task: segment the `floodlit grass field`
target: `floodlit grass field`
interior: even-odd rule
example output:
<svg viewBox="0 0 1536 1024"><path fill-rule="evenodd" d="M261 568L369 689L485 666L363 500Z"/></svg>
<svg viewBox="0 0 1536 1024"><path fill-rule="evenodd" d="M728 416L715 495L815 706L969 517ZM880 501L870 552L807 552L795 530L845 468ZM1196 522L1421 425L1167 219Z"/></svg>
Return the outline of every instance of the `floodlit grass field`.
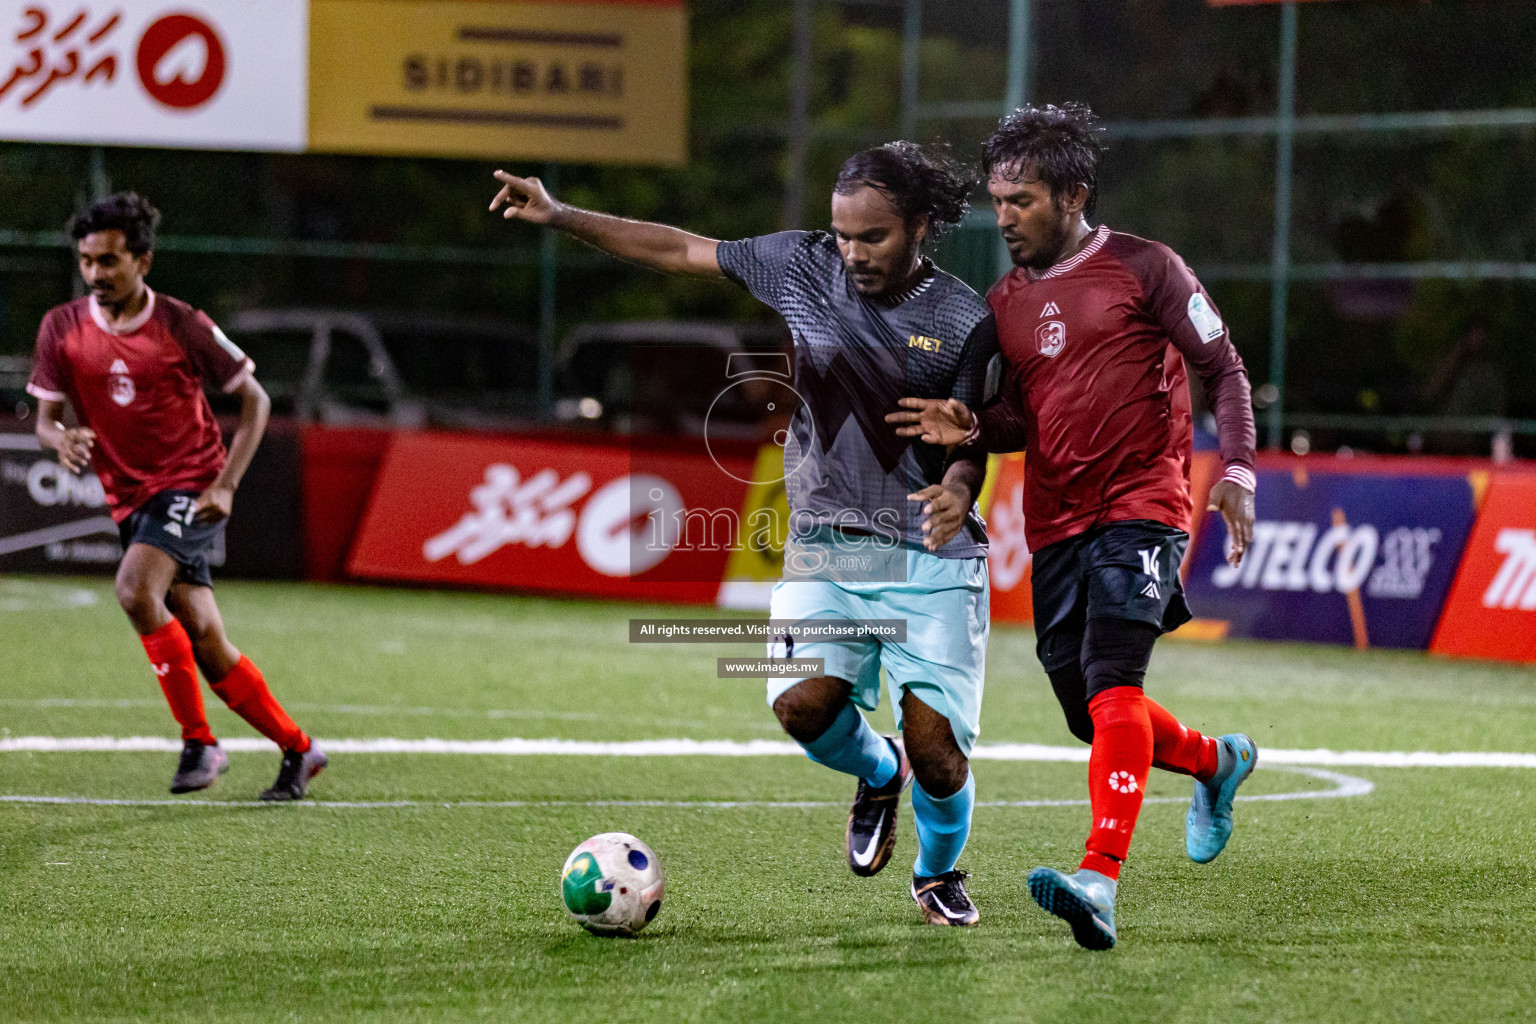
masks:
<svg viewBox="0 0 1536 1024"><path fill-rule="evenodd" d="M976 930L926 928L905 891L916 840L906 817L893 866L875 880L853 878L840 850L850 783L800 758L505 756L339 753L311 791L318 802L415 801L399 807L208 805L252 799L275 775L276 753L236 753L221 784L174 807L0 803L0 1020L196 1021L513 1020L944 1021L1527 1021L1536 1003L1536 770L1479 768L1340 768L1375 787L1364 796L1240 804L1236 837L1215 865L1193 866L1182 851L1184 780L1154 776L1148 805L1121 885L1119 949L1090 955L1029 900L1023 875L1037 863L1074 867L1089 817L1085 807L981 806L964 860L983 921ZM218 591L231 634L309 731L324 738L778 739L759 684L716 680L715 657L756 653L743 647L626 644L628 617L707 612L480 595L224 583ZM1536 751L1536 672L1313 647L1164 643L1155 658L1148 689L1191 724L1211 731L1248 730L1263 749ZM4 737L174 736L174 727L138 645L103 581L0 579L0 729ZM556 884L564 855L585 836L608 829L635 832L656 848L668 871L667 905L651 929L632 941L591 938L563 917ZM36 753L0 751L0 794L162 800L173 753ZM994 631L981 742L1072 743L1035 661L1028 630ZM1087 796L1082 764L977 761L979 801L1077 800ZM1324 792L1334 783L1292 770L1262 769L1245 793ZM210 717L222 738L253 735L209 694ZM685 806L707 801L810 802L820 806ZM524 806L462 806L463 801L526 801Z"/></svg>

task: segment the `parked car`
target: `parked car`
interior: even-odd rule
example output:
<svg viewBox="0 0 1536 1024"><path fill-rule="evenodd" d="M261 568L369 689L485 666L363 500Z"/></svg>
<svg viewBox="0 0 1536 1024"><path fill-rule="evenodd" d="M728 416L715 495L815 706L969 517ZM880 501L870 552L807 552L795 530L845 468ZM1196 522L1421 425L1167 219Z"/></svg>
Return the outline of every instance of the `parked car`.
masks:
<svg viewBox="0 0 1536 1024"><path fill-rule="evenodd" d="M539 349L536 336L522 325L500 319L391 311L351 311L316 309L258 309L239 312L225 319L226 332L257 362L259 378L273 397L275 410L303 421L337 424L375 423L415 427L431 425L493 429L517 429L536 418Z"/></svg>
<svg viewBox="0 0 1536 1024"><path fill-rule="evenodd" d="M765 417L760 391L748 382L759 380L787 383L792 379L790 338L783 326L691 321L677 322L654 321L587 324L575 328L562 341L555 357L559 397L555 409L556 420L567 423L589 422L614 433L702 436L707 418L713 435L754 439L762 433Z"/></svg>

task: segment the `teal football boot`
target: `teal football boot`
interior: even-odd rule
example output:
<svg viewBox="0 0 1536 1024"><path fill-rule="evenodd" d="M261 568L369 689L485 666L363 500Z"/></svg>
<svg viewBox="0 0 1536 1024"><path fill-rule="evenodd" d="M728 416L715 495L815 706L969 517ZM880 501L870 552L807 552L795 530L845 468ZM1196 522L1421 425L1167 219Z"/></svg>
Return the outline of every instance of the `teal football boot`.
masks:
<svg viewBox="0 0 1536 1024"><path fill-rule="evenodd" d="M1114 902L1117 885L1115 881L1096 871L1081 869L1071 875L1046 867L1037 867L1028 876L1029 891L1042 909L1065 920L1071 927L1074 939L1082 948L1098 951L1111 949L1115 945Z"/></svg>
<svg viewBox="0 0 1536 1024"><path fill-rule="evenodd" d="M1186 820L1186 849L1189 857L1197 863L1209 863L1219 855L1227 844L1233 828L1232 809L1237 788L1251 775L1257 764L1257 749L1253 740L1245 734L1228 734L1220 737L1219 766L1216 775L1207 782L1196 781Z"/></svg>

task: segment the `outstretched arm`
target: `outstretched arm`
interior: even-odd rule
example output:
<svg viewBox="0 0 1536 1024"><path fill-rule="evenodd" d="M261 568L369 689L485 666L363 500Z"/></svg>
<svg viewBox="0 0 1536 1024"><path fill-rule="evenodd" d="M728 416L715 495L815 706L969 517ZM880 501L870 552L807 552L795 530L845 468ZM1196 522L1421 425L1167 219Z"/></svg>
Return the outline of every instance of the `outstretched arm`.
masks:
<svg viewBox="0 0 1536 1024"><path fill-rule="evenodd" d="M494 176L503 185L490 206L492 212L504 208L503 217L555 228L611 256L668 274L695 276L724 280L725 276L716 259L716 249L719 242L666 225L627 219L586 210L562 203L551 197L538 178L523 178L498 170Z"/></svg>

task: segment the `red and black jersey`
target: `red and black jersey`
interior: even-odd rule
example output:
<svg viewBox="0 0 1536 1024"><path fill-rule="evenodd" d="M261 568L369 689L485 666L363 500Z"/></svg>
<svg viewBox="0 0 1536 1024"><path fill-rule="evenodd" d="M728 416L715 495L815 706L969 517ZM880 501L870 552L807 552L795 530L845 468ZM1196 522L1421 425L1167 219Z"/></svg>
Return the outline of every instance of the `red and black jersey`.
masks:
<svg viewBox="0 0 1536 1024"><path fill-rule="evenodd" d="M228 393L239 388L255 366L203 313L178 300L150 292L144 310L133 321L116 330L109 327L93 295L50 310L40 327L28 392L44 400L69 401L81 423L97 433L92 458L114 519L120 522L158 492L173 489L203 490L223 469L227 455L217 422L202 388L206 382Z"/></svg>
<svg viewBox="0 0 1536 1024"><path fill-rule="evenodd" d="M1002 401L979 415L980 440L992 451L1026 450L1025 522L1028 545L1034 551L1111 521L1152 520L1188 532L1192 513L1189 479L1193 434L1186 362L1201 378L1217 423L1225 477L1253 489L1255 434L1248 377L1214 304L1184 262L1166 246L1100 226L1078 253L1041 273L1015 268L993 287L987 297L996 317L1001 350L1009 368Z"/></svg>

